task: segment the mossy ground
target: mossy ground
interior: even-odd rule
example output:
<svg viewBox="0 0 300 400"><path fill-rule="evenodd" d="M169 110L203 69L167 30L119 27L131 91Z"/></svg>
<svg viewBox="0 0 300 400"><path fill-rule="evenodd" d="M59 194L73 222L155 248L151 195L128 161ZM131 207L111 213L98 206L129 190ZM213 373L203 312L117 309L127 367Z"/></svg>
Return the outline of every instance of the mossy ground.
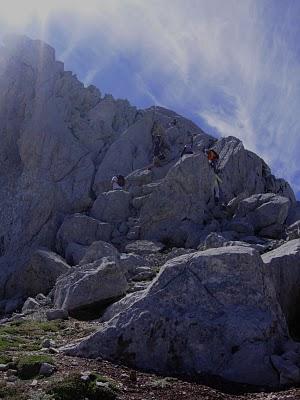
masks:
<svg viewBox="0 0 300 400"><path fill-rule="evenodd" d="M90 400L115 400L117 397L117 393L114 387L111 386L108 380L96 374L93 374L93 378L85 382L81 378L80 374L74 374L59 382L53 383L51 387L48 389L47 393L54 396L54 400L74 400L75 398L78 400L85 400L86 398ZM98 386L97 384L98 382L103 383L107 383L107 386Z"/></svg>
<svg viewBox="0 0 300 400"><path fill-rule="evenodd" d="M166 378L137 371L102 360L95 360L65 356L62 352L51 355L47 349L42 349L42 344L45 339L53 339L58 347L68 344L84 337L96 330L98 324L71 319L67 321L38 322L30 320L0 325L0 335L2 346L0 353L0 363L12 362L14 370L27 363L49 362L57 367L57 371L49 377L43 377L37 376L33 379L23 380L18 377L13 382L9 382L9 377L6 371L0 371L0 399L11 400L79 400L85 398L89 400L99 399L104 400L118 399L123 400L217 400L264 400L268 398L275 400L283 400L300 399L300 389L295 388L287 391L272 393L247 393L235 395L192 382L188 382L173 378ZM92 378L88 383L78 379L82 373L88 372ZM95 382L103 382L103 386L97 386ZM132 374L137 376L135 380L131 378Z"/></svg>

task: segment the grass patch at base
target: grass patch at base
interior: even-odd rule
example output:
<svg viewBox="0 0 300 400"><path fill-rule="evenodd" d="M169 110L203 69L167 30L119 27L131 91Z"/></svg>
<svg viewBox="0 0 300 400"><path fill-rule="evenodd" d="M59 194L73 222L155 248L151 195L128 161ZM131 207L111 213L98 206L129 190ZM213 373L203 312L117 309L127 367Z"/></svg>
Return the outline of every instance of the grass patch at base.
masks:
<svg viewBox="0 0 300 400"><path fill-rule="evenodd" d="M97 374L90 374L90 381L82 381L80 374L74 374L59 382L53 383L46 393L53 395L55 400L84 400L87 398L90 400L113 400L117 399L117 393L115 389L108 384L107 386L98 386L96 382L105 383L109 383L109 381L103 377Z"/></svg>

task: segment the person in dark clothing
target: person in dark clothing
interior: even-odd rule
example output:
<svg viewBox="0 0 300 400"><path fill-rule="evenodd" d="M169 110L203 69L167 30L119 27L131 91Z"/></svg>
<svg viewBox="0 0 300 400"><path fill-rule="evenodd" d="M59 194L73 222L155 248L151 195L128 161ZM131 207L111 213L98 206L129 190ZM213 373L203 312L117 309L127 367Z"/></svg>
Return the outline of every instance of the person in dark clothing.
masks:
<svg viewBox="0 0 300 400"><path fill-rule="evenodd" d="M184 148L181 153L181 157L182 157L187 154L192 154L194 153L193 150L192 144L186 144L184 147Z"/></svg>

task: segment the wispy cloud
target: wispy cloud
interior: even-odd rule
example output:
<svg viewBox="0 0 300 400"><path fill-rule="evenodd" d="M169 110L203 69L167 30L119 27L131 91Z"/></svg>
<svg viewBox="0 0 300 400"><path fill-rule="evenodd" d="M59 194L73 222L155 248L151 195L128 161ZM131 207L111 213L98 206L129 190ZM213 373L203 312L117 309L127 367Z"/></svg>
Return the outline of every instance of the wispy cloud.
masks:
<svg viewBox="0 0 300 400"><path fill-rule="evenodd" d="M152 102L173 108L195 118L199 117L222 135L234 135L241 138L246 146L262 155L276 172L292 182L296 190L300 192L300 168L298 160L300 145L300 54L298 46L300 39L300 28L296 18L300 13L300 2L296 0L287 0L283 2L276 0L163 0L135 0L43 1L27 0L20 13L20 2L13 0L7 1L0 0L1 11L0 22L5 22L5 29L17 30L38 36L42 34L47 41L59 47L58 55L74 68L81 70L80 62L73 56L80 51L90 51L86 61L90 64L81 75L85 83L101 83L101 78L115 72L118 63L127 71L115 76L115 85L111 91L130 95L138 104L140 95Z"/></svg>

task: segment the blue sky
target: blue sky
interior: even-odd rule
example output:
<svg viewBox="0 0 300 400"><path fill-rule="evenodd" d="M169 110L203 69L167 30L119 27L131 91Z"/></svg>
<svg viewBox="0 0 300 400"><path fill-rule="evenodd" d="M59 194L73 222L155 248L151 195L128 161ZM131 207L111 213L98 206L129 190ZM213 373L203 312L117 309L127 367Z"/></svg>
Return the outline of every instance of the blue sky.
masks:
<svg viewBox="0 0 300 400"><path fill-rule="evenodd" d="M68 1L0 0L0 35L12 31L43 39L56 48L57 58L65 62L65 68L74 71L83 82L96 84L103 93L112 93L115 97L128 98L132 104L142 108L158 104L174 110L192 119L209 133L226 136L233 135L242 139L246 147L258 153L268 162L277 176L286 178L292 184L300 199L300 0L106 0Z"/></svg>

